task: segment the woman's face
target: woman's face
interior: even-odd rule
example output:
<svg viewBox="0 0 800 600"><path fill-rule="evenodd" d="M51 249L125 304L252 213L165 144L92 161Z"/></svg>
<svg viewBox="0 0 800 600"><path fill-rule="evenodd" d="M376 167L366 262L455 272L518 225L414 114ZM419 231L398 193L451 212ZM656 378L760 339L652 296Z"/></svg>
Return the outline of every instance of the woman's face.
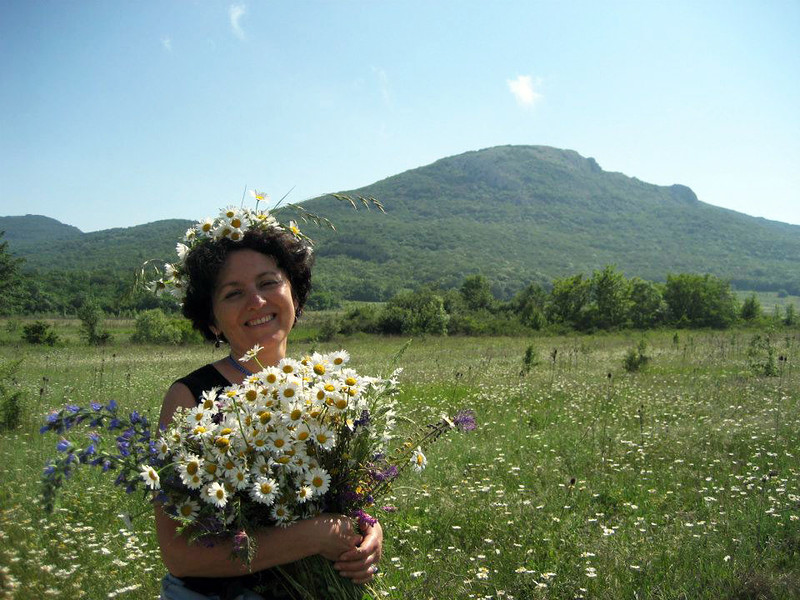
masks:
<svg viewBox="0 0 800 600"><path fill-rule="evenodd" d="M212 305L214 320L212 331L224 334L230 345L233 355L237 358L257 344L265 348L258 356L263 365L276 363L285 356L287 339L295 320L295 306L289 278L272 257L250 249L242 249L230 253L219 274L212 298Z"/></svg>

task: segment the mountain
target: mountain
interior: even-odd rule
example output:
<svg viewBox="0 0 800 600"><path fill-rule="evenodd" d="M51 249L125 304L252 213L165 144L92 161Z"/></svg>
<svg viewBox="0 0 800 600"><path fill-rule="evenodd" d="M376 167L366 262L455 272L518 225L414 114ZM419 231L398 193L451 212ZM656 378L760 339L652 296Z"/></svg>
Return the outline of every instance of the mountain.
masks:
<svg viewBox="0 0 800 600"><path fill-rule="evenodd" d="M6 230L5 237L13 254L25 258L24 269L71 271L99 270L132 271L149 259L174 260L175 245L193 221L176 219L164 220L127 228L117 228L87 233L49 218L36 215L27 215L23 217L0 217L0 231Z"/></svg>
<svg viewBox="0 0 800 600"><path fill-rule="evenodd" d="M732 280L741 289L785 289L800 294L800 226L765 220L705 204L686 185L656 186L619 173L605 172L595 160L571 151L542 146L503 146L456 155L385 179L349 194L378 197L386 207L386 215L374 209L353 211L347 204L327 196L303 202L304 209L330 218L336 226L336 232L306 224L302 229L315 240L317 253L316 285L354 299L383 299L399 290L435 281L445 286L458 286L466 275L481 272L492 281L496 295L507 297L530 281L549 282L554 278L590 272L612 263L628 275L663 281L668 273L688 272L709 273ZM15 231L26 220L46 217L0 217L11 251L26 258L26 267L41 270L134 269L147 259L173 259L175 243L191 222L180 220L161 221L140 226L85 234L51 219L46 221L63 237L39 236L32 222Z"/></svg>
<svg viewBox="0 0 800 600"><path fill-rule="evenodd" d="M494 282L495 292L505 297L529 281L546 281L583 272L587 275L607 264L616 264L628 277L636 275L653 280L664 280L668 273L687 272L711 273L729 279L742 289L793 289L800 292L800 227L753 217L700 202L690 188L682 185L656 186L622 174L603 171L594 158L585 158L573 151L540 146L503 146L457 155L383 180L352 193L381 198L387 207L386 216L373 211L353 212L330 198L310 200L303 206L331 217L340 233L309 232L319 240L320 277L328 287L358 291L357 280L365 281L368 289L384 282L410 286L430 280L458 286L466 273L482 272Z"/></svg>

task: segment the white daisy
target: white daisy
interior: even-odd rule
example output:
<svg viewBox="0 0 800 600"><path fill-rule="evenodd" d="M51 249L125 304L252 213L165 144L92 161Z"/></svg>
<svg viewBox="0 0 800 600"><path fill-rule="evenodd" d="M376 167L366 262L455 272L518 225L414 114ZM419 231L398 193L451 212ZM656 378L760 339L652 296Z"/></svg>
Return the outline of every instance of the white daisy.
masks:
<svg viewBox="0 0 800 600"><path fill-rule="evenodd" d="M188 498L176 507L177 514L180 518L192 521L198 516L200 507L198 503L190 498Z"/></svg>
<svg viewBox="0 0 800 600"><path fill-rule="evenodd" d="M140 475L145 482L145 483L151 490L160 489L160 477L157 471L152 467L148 465L142 465Z"/></svg>
<svg viewBox="0 0 800 600"><path fill-rule="evenodd" d="M422 452L419 446L413 453L410 461L415 471L419 472L425 469L427 464L427 460L425 456Z"/></svg>
<svg viewBox="0 0 800 600"><path fill-rule="evenodd" d="M313 489L309 486L301 486L296 493L296 498L299 503L304 503L311 499L314 494Z"/></svg>
<svg viewBox="0 0 800 600"><path fill-rule="evenodd" d="M255 482L250 489L250 496L256 501L268 506L273 503L278 490L278 484L274 479L267 477L259 477Z"/></svg>
<svg viewBox="0 0 800 600"><path fill-rule="evenodd" d="M224 486L218 482L214 482L203 489L202 494L202 498L209 504L222 508L227 504L228 494Z"/></svg>
<svg viewBox="0 0 800 600"><path fill-rule="evenodd" d="M324 469L318 468L313 468L305 475L305 484L311 487L315 494L320 496L325 494L329 488L331 477Z"/></svg>

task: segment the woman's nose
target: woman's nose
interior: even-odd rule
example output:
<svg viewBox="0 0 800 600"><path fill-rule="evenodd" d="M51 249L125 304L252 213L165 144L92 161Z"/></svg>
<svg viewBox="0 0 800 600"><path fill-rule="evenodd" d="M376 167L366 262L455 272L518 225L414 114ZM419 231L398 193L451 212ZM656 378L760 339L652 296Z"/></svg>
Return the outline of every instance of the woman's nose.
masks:
<svg viewBox="0 0 800 600"><path fill-rule="evenodd" d="M259 307L263 306L266 302L264 298L261 293L257 291L253 291L249 297L249 305L253 307Z"/></svg>

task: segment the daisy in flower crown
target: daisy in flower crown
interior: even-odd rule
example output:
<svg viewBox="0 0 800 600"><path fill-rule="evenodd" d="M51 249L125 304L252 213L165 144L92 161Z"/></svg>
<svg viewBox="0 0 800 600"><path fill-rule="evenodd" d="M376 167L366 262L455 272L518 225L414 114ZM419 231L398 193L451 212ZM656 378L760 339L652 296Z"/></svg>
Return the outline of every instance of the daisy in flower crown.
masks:
<svg viewBox="0 0 800 600"><path fill-rule="evenodd" d="M177 409L195 410L202 415L209 390L242 383L262 367L277 366L286 356L288 337L310 293L313 258L311 241L300 232L295 223L281 224L268 212L228 206L215 218L204 219L190 228L177 246L178 262L165 266L163 276L152 284L155 290L172 294L182 301L182 312L208 341L228 344L231 352L222 359L205 365L174 382L165 395L159 420L161 428L169 426ZM237 540L208 545L192 544L161 505L156 505L156 527L162 558L168 571L162 582L162 600L208 597L262 599L252 588L268 585L266 569L319 554L332 562L339 574L357 583L368 583L375 575L381 555L383 535L379 522L355 532L349 516L326 513L296 522L287 527L265 527L255 532L257 552L250 564L229 560ZM324 477L309 478L308 486L311 491L328 484ZM225 489L212 490L218 503L225 502ZM265 481L261 494L271 494L273 482ZM207 467L198 459L193 471ZM267 196L253 191L256 200L265 200ZM188 505L182 509L188 514L196 508ZM190 483L194 473L186 472L185 476Z"/></svg>

